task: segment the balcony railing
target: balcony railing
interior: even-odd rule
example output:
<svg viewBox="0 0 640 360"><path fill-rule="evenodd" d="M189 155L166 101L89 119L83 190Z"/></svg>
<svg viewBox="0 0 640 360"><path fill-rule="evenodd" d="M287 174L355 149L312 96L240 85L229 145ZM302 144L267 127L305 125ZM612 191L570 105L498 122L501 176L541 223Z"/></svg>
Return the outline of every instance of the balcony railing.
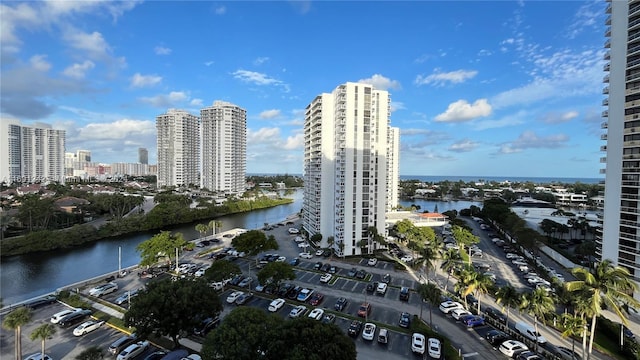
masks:
<svg viewBox="0 0 640 360"><path fill-rule="evenodd" d="M605 133L606 134L602 134L600 137L601 140L607 140L607 134Z"/></svg>
<svg viewBox="0 0 640 360"><path fill-rule="evenodd" d="M606 152L607 151L607 147L606 145L602 145L601 147L600 145L600 151Z"/></svg>
<svg viewBox="0 0 640 360"><path fill-rule="evenodd" d="M611 40L607 40L604 44L604 48L610 48L611 44ZM631 41L631 39L627 39L630 41Z"/></svg>
<svg viewBox="0 0 640 360"><path fill-rule="evenodd" d="M610 63L606 63L603 67L603 71L610 71Z"/></svg>
<svg viewBox="0 0 640 360"><path fill-rule="evenodd" d="M611 27L607 27L604 34L605 37L611 37Z"/></svg>
<svg viewBox="0 0 640 360"><path fill-rule="evenodd" d="M608 106L609 103L608 98L604 98L606 99L603 99L602 104L604 106Z"/></svg>
<svg viewBox="0 0 640 360"><path fill-rule="evenodd" d="M601 124L601 128L603 129L607 129L608 127L608 122L602 122Z"/></svg>
<svg viewBox="0 0 640 360"><path fill-rule="evenodd" d="M604 88L603 87L603 91L602 89L603 94L609 94L609 88L608 86Z"/></svg>

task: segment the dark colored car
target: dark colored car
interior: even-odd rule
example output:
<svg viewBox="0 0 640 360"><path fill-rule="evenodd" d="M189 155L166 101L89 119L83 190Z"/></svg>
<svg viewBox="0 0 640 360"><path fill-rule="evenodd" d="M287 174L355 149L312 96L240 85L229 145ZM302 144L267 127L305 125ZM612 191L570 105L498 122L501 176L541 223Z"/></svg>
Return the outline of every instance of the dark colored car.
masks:
<svg viewBox="0 0 640 360"><path fill-rule="evenodd" d="M506 333L498 330L490 330L490 331L486 333L485 337L488 342L493 345L498 345L507 340L510 338Z"/></svg>
<svg viewBox="0 0 640 360"><path fill-rule="evenodd" d="M350 325L348 329L348 335L352 337L357 337L361 331L363 325L362 322L357 320L353 320Z"/></svg>
<svg viewBox="0 0 640 360"><path fill-rule="evenodd" d="M352 277L356 276L357 270L356 268L352 268L348 273L347 276Z"/></svg>
<svg viewBox="0 0 640 360"><path fill-rule="evenodd" d="M480 326L484 325L484 318L480 316L476 315L466 315L468 316L464 316L461 320L467 327L471 327Z"/></svg>
<svg viewBox="0 0 640 360"><path fill-rule="evenodd" d="M323 265L322 266L320 270L325 273L328 272L331 266L329 263L326 263Z"/></svg>
<svg viewBox="0 0 640 360"><path fill-rule="evenodd" d="M478 304L478 300L471 294L466 295L466 299L467 303L470 308L477 308Z"/></svg>
<svg viewBox="0 0 640 360"><path fill-rule="evenodd" d="M121 337L115 341L110 345L108 349L109 353L113 355L117 355L123 350L130 345L137 341L137 337L136 336L132 334L133 335L126 335Z"/></svg>
<svg viewBox="0 0 640 360"><path fill-rule="evenodd" d="M62 318L58 323L61 327L69 327L80 322L92 313L93 312L89 310L84 309L86 310L77 311Z"/></svg>
<svg viewBox="0 0 640 360"><path fill-rule="evenodd" d="M236 305L243 305L247 303L253 296L253 293L245 293L239 297L238 298L235 302Z"/></svg>
<svg viewBox="0 0 640 360"><path fill-rule="evenodd" d="M314 265L314 269L316 270L320 270L323 265L323 263L321 262L316 262Z"/></svg>
<svg viewBox="0 0 640 360"><path fill-rule="evenodd" d="M378 282L372 282L367 285L366 290L367 292L372 293L376 290L378 286Z"/></svg>
<svg viewBox="0 0 640 360"><path fill-rule="evenodd" d="M204 337L205 336L212 330L216 328L220 323L220 319L217 317L211 317L204 320L203 320L199 328L194 329L194 333L195 335Z"/></svg>
<svg viewBox="0 0 640 360"><path fill-rule="evenodd" d="M402 287L400 291L399 296L400 300L404 301L408 301L409 299L409 297L410 291L408 287Z"/></svg>
<svg viewBox="0 0 640 360"><path fill-rule="evenodd" d="M400 316L399 322L399 326L405 328L409 328L410 326L410 321L411 315L407 312L402 312Z"/></svg>
<svg viewBox="0 0 640 360"><path fill-rule="evenodd" d="M363 270L358 270L355 275L356 278L359 279L365 279L367 273Z"/></svg>
<svg viewBox="0 0 640 360"><path fill-rule="evenodd" d="M331 254L331 250L329 249L325 249L323 252L322 256L325 257L329 257Z"/></svg>
<svg viewBox="0 0 640 360"><path fill-rule="evenodd" d="M315 292L310 299L309 302L310 305L317 306L323 300L324 296L325 295Z"/></svg>
<svg viewBox="0 0 640 360"><path fill-rule="evenodd" d="M293 258L290 262L290 265L295 266L297 266L300 262L299 258L295 257L297 258Z"/></svg>
<svg viewBox="0 0 640 360"><path fill-rule="evenodd" d="M336 315L331 313L325 313L323 317L321 321L321 322L326 324L330 323L334 323L336 318Z"/></svg>
<svg viewBox="0 0 640 360"><path fill-rule="evenodd" d="M484 310L484 311L486 315L487 316L503 324L507 324L507 318L501 312L494 308L490 307L489 307Z"/></svg>
<svg viewBox="0 0 640 360"><path fill-rule="evenodd" d="M289 283L286 283L281 285L277 292L277 295L280 297L286 297L289 293L294 287L293 285Z"/></svg>
<svg viewBox="0 0 640 360"><path fill-rule="evenodd" d="M391 279L390 273L389 275L388 273L384 275L382 279L382 282L387 283L387 284L390 283Z"/></svg>
<svg viewBox="0 0 640 360"><path fill-rule="evenodd" d="M343 311L347 304L348 304L348 300L346 298L342 297L337 299L335 305L334 304L334 309L338 311Z"/></svg>
<svg viewBox="0 0 640 360"><path fill-rule="evenodd" d="M332 274L334 274L338 271L337 270L336 266L332 265L331 265L328 272Z"/></svg>
<svg viewBox="0 0 640 360"><path fill-rule="evenodd" d="M146 356L143 360L158 360L163 359L166 354L167 356L167 352L162 350L157 350L159 351L155 351Z"/></svg>
<svg viewBox="0 0 640 360"><path fill-rule="evenodd" d="M236 275L230 282L229 280L229 284L237 286L244 278L244 276L240 275Z"/></svg>
<svg viewBox="0 0 640 360"><path fill-rule="evenodd" d="M24 306L25 306L32 309L36 309L56 302L57 300L56 296L52 295L47 295L47 296L35 299L25 303Z"/></svg>
<svg viewBox="0 0 640 360"><path fill-rule="evenodd" d="M287 294L287 298L291 300L295 300L296 299L299 292L302 288L300 286L296 286Z"/></svg>

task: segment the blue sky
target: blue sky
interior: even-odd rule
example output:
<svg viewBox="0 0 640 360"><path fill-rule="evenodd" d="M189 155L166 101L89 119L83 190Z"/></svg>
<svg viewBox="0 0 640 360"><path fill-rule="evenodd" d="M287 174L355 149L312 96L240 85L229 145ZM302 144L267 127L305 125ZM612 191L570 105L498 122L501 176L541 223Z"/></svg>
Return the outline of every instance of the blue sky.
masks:
<svg viewBox="0 0 640 360"><path fill-rule="evenodd" d="M10 2L0 3L1 74L0 79L1 117L18 119L26 124L42 122L67 131L67 151L90 149L94 162L137 162L137 147L149 148L150 163L156 163L155 116L175 107L196 113L216 100L230 101L248 110L247 172L252 173L302 173L303 145L303 109L315 96L348 81L365 81L392 93L391 125L401 129L400 174L405 175L507 176L542 177L599 177L601 140L605 1L474 1L344 2L330 1L234 2L180 1L120 2L81 1Z"/></svg>

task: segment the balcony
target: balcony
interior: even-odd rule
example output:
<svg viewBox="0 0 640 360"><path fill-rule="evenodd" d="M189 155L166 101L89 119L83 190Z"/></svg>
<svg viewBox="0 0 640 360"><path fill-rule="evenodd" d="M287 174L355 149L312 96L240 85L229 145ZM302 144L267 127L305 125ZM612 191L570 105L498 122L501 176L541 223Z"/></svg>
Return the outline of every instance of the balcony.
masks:
<svg viewBox="0 0 640 360"><path fill-rule="evenodd" d="M610 51L608 51L603 55L603 59L606 60L610 60Z"/></svg>
<svg viewBox="0 0 640 360"><path fill-rule="evenodd" d="M599 170L599 174L606 174L606 168L601 169Z"/></svg>
<svg viewBox="0 0 640 360"><path fill-rule="evenodd" d="M604 34L605 37L611 37L611 27L607 27Z"/></svg>
<svg viewBox="0 0 640 360"><path fill-rule="evenodd" d="M605 75L603 78L603 83L609 83L609 77L610 79L609 75Z"/></svg>
<svg viewBox="0 0 640 360"><path fill-rule="evenodd" d="M606 18L605 23L605 25L608 26L612 25L611 24L611 15L610 15Z"/></svg>
<svg viewBox="0 0 640 360"><path fill-rule="evenodd" d="M605 140L606 142L607 138L607 134L605 133L604 135L603 133L600 137L601 140Z"/></svg>
<svg viewBox="0 0 640 360"><path fill-rule="evenodd" d="M603 87L603 91L602 89L603 94L609 94L609 88L608 86L604 88Z"/></svg>
<svg viewBox="0 0 640 360"><path fill-rule="evenodd" d="M608 122L602 122L601 125L601 129L607 129L608 127Z"/></svg>
<svg viewBox="0 0 640 360"><path fill-rule="evenodd" d="M628 95L632 95L637 93L640 92L640 86L633 86L635 87L628 88L625 90L625 94Z"/></svg>
<svg viewBox="0 0 640 360"><path fill-rule="evenodd" d="M606 145L602 145L601 147L600 145L600 151L605 152L607 151L607 147Z"/></svg>
<svg viewBox="0 0 640 360"><path fill-rule="evenodd" d="M609 62L607 63L603 66L603 71L610 71L610 63Z"/></svg>
<svg viewBox="0 0 640 360"><path fill-rule="evenodd" d="M630 31L636 29L640 23L640 19L635 19L637 20L631 21L628 25L628 31Z"/></svg>
<svg viewBox="0 0 640 360"><path fill-rule="evenodd" d="M612 10L612 6L613 5L609 4L606 9L605 12L607 14L611 14Z"/></svg>
<svg viewBox="0 0 640 360"><path fill-rule="evenodd" d="M602 106L608 106L609 103L608 98L604 98L606 99L603 99L602 104Z"/></svg>
<svg viewBox="0 0 640 360"><path fill-rule="evenodd" d="M605 157L601 157L600 159L600 163L606 163L607 161L606 162L607 158Z"/></svg>
<svg viewBox="0 0 640 360"><path fill-rule="evenodd" d="M611 44L611 40L607 40L604 44L604 48L610 48ZM631 39L628 40L631 41Z"/></svg>
<svg viewBox="0 0 640 360"><path fill-rule="evenodd" d="M608 116L608 110L606 110L602 112L602 117L607 118Z"/></svg>

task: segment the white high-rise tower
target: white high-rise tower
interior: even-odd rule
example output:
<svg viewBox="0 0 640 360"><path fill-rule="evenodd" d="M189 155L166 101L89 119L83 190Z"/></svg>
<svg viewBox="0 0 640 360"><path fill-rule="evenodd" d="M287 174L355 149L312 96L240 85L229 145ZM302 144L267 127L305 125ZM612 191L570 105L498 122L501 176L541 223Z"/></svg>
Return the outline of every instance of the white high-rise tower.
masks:
<svg viewBox="0 0 640 360"><path fill-rule="evenodd" d="M166 114L156 116L157 138L158 168L157 183L158 188L178 186L199 185L199 161L200 151L199 118L183 110L169 109Z"/></svg>
<svg viewBox="0 0 640 360"><path fill-rule="evenodd" d="M377 90L371 85L358 83L347 83L337 87L332 93L319 95L306 107L304 130L305 143L304 164L304 176L303 227L311 235L322 234L322 246L327 246L329 237L334 238L333 247L338 255L354 255L371 252L379 246L373 240L370 229L374 229L382 235L385 229L385 211L397 203L397 190L388 189L398 184L398 149L399 139L398 130L389 127L390 115L390 98L387 91Z"/></svg>

